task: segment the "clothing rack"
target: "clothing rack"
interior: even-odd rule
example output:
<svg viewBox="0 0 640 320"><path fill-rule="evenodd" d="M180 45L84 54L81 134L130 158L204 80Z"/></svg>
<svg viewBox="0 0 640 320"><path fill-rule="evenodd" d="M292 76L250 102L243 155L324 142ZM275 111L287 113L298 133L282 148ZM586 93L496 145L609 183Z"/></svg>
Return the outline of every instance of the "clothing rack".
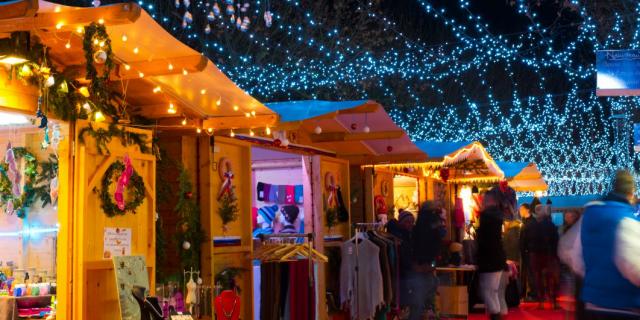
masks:
<svg viewBox="0 0 640 320"><path fill-rule="evenodd" d="M353 223L353 226L356 232L355 245L355 259L356 263L355 270L355 277L356 281L355 290L355 294L354 294L356 301L359 296L358 287L359 289L359 260L358 245L358 241L357 237L360 232L365 232L371 230L376 230L380 229L384 227L384 223L380 222L370 222L366 223ZM359 319L360 314L359 313L359 303L356 303L356 319Z"/></svg>
<svg viewBox="0 0 640 320"><path fill-rule="evenodd" d="M308 247L310 253L314 251L313 242L314 237L313 233L292 233L290 234L263 234L259 235L261 242L265 242L272 239L290 239L294 241L300 238L306 238L307 242L306 246ZM314 296L312 293L314 289L313 264L311 256L309 256L307 260L308 260L308 270L309 274L308 293L309 300L308 302L310 307L308 309L308 319L312 320L313 312L311 306L315 309Z"/></svg>

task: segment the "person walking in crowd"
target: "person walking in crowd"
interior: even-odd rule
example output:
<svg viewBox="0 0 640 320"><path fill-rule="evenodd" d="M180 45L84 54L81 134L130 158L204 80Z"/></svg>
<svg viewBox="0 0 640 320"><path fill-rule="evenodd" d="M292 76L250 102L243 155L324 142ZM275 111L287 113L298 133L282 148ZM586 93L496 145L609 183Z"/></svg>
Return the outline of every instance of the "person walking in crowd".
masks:
<svg viewBox="0 0 640 320"><path fill-rule="evenodd" d="M487 311L491 319L500 319L508 313L508 309L505 295L509 274L507 270L506 254L502 242L502 228L505 216L512 215L515 207L515 192L507 186L502 185L499 187L494 187L485 194L480 218L479 228L477 232L478 255L479 286L481 297L483 298Z"/></svg>
<svg viewBox="0 0 640 320"><path fill-rule="evenodd" d="M400 307L404 309L409 306L410 302L409 287L410 275L412 271L412 264L413 260L411 236L415 223L415 219L412 213L401 209L397 220L395 219L390 220L387 225L387 230L401 241L399 247L399 259L400 293Z"/></svg>
<svg viewBox="0 0 640 320"><path fill-rule="evenodd" d="M585 273L583 287L581 296L585 303L587 319L592 320L607 319L611 320L622 319L640 319L640 299L640 222L634 214L635 179L629 171L621 170L616 173L612 183L613 189L602 200L587 204L581 222L580 241Z"/></svg>
<svg viewBox="0 0 640 320"><path fill-rule="evenodd" d="M524 235L528 232L527 229L531 228L531 224L536 222L531 213L531 205L527 203L523 203L519 208L519 212L522 224L519 237L519 245L521 260L521 266L520 273L522 289L522 295L525 300L533 298L536 294L534 273L530 263L528 247L526 243Z"/></svg>
<svg viewBox="0 0 640 320"><path fill-rule="evenodd" d="M536 222L531 224L524 235L525 241L530 257L530 263L534 274L535 284L537 291L538 308L543 309L545 298L550 300L554 308L557 308L557 288L559 281L559 263L557 257L557 248L559 237L558 230L551 220L551 207L547 205L536 205L535 212L535 216Z"/></svg>
<svg viewBox="0 0 640 320"><path fill-rule="evenodd" d="M416 320L423 319L423 315L427 309L434 310L435 296L437 290L438 282L435 272L435 263L442 244L442 240L446 234L446 229L442 226L440 214L441 210L433 202L427 201L420 208L417 220L412 232L412 239L413 261L411 275L409 276L408 287L411 296L409 320Z"/></svg>
<svg viewBox="0 0 640 320"><path fill-rule="evenodd" d="M571 210L564 213L564 221L561 234L565 234L578 220L579 216L578 212L574 211L575 210Z"/></svg>

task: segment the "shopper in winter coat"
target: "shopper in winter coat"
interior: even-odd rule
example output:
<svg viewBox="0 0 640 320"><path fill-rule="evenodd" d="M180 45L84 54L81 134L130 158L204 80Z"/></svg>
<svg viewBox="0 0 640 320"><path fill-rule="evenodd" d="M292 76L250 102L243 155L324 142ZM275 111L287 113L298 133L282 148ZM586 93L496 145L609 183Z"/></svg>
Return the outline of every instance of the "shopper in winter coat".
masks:
<svg viewBox="0 0 640 320"><path fill-rule="evenodd" d="M507 270L506 255L503 245L502 236L502 227L506 211L513 214L515 203L515 192L507 186L502 185L499 187L494 187L485 194L483 201L483 207L480 216L479 228L477 232L478 254L479 289L489 315L491 319L500 319L507 314L508 310L505 295L509 274Z"/></svg>
<svg viewBox="0 0 640 320"><path fill-rule="evenodd" d="M557 289L559 282L559 262L557 258L557 249L559 237L557 228L552 222L550 217L551 211L551 207L547 205L538 205L535 210L536 222L530 225L524 236L528 251L529 251L531 267L534 273L539 308L543 308L543 303L547 296L555 308L557 307Z"/></svg>
<svg viewBox="0 0 640 320"><path fill-rule="evenodd" d="M410 302L409 287L410 275L412 271L413 264L413 260L411 236L412 230L415 224L415 219L412 213L407 211L401 210L397 220L395 219L390 220L387 224L387 230L401 241L399 247L399 264L400 282L400 301L401 307L408 306Z"/></svg>
<svg viewBox="0 0 640 320"><path fill-rule="evenodd" d="M437 290L438 282L435 272L435 263L444 237L446 232L442 225L440 216L441 210L432 202L427 201L421 206L415 226L412 232L413 265L411 274L409 278L409 290L411 293L410 320L415 320L422 319L425 310L434 308L435 296Z"/></svg>
<svg viewBox="0 0 640 320"><path fill-rule="evenodd" d="M640 319L640 299L640 223L632 206L636 189L633 175L625 169L617 172L612 184L614 189L601 201L593 202L587 205L581 221L580 235L585 272L584 284L582 292L582 297L585 303L589 319Z"/></svg>
<svg viewBox="0 0 640 320"><path fill-rule="evenodd" d="M526 299L536 296L535 279L533 271L531 267L528 248L525 240L525 236L533 223L535 223L535 219L531 213L531 206L527 203L523 203L519 209L520 217L522 220L522 225L519 238L519 246L522 264L520 272L522 289L522 296Z"/></svg>

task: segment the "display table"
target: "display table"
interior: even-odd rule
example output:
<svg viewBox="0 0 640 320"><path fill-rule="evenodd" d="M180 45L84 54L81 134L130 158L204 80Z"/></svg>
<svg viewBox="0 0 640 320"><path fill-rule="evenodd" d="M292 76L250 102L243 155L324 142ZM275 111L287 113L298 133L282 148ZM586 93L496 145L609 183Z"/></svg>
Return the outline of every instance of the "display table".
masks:
<svg viewBox="0 0 640 320"><path fill-rule="evenodd" d="M0 320L15 320L19 319L19 309L28 309L39 308L43 310L48 308L51 304L52 295L45 295L43 296L26 296L22 297L6 296L0 296Z"/></svg>
<svg viewBox="0 0 640 320"><path fill-rule="evenodd" d="M476 267L472 265L462 265L464 266L441 267L436 268L436 273L451 273L452 277L452 286L439 285L436 301L436 306L441 316L449 318L459 318L466 319L469 312L469 297L468 286L465 280L468 279L467 275L476 271Z"/></svg>

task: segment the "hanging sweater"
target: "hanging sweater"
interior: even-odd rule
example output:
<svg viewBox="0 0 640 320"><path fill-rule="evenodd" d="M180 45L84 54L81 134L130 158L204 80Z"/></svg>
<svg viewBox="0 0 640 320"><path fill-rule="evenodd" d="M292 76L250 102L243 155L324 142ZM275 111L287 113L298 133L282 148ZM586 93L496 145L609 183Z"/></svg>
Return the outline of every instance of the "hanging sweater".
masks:
<svg viewBox="0 0 640 320"><path fill-rule="evenodd" d="M342 244L342 261L340 273L340 290L341 304L349 303L351 315L351 319L372 319L375 315L377 307L384 304L383 287L383 281L379 257L379 248L373 243L366 239L360 239L357 245L357 260L356 257L356 243L350 240ZM356 266L358 270L356 273Z"/></svg>

